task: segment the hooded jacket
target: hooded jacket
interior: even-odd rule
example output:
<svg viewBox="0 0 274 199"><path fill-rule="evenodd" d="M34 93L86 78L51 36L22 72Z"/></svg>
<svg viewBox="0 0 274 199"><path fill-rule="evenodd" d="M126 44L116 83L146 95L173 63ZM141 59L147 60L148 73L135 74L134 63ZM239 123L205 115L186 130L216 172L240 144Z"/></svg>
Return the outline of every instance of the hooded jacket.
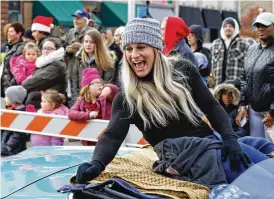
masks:
<svg viewBox="0 0 274 199"><path fill-rule="evenodd" d="M223 107L227 113L229 117L232 127L234 131L237 135L238 137L242 137L247 136L250 134L249 125L247 122L243 127L239 127L236 122L236 118L238 114L239 103L240 101L241 96L240 91L240 81L228 81L230 80L226 81L216 87L213 92L214 96L220 103ZM231 105L227 106L222 102L222 94L224 91L231 92L232 92L232 97L233 97Z"/></svg>
<svg viewBox="0 0 274 199"><path fill-rule="evenodd" d="M165 31L165 44L164 48L163 53L168 56L171 55L180 54L183 58L187 59L192 62L195 66L198 66L195 56L186 42L185 38L187 37L190 32L189 28L181 18L169 16L167 19Z"/></svg>
<svg viewBox="0 0 274 199"><path fill-rule="evenodd" d="M229 38L226 37L224 31L224 19L220 33L221 37L213 41L212 50L211 48L212 58L212 67L215 78L215 84L217 85L227 80L232 79L236 79L240 80L241 74L244 68L244 61L249 44L246 40L239 37L239 26L236 20L233 19L235 25L235 29L233 35Z"/></svg>
<svg viewBox="0 0 274 199"><path fill-rule="evenodd" d="M199 72L202 77L206 77L210 75L211 70L212 66L212 59L210 50L204 47L203 46L204 41L203 40L202 31L202 26L193 24L195 25L193 25L189 27L192 33L196 36L197 40L197 49L192 53L199 52L203 54L207 57L208 61L208 66L206 68L199 70Z"/></svg>

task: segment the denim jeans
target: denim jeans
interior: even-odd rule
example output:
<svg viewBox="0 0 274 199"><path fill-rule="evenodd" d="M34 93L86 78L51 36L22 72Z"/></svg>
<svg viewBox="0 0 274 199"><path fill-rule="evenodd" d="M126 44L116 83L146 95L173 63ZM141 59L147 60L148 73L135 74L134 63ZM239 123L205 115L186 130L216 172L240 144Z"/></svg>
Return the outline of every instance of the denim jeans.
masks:
<svg viewBox="0 0 274 199"><path fill-rule="evenodd" d="M251 107L250 105L249 107L249 116L250 132L250 136L266 138L266 135L265 126L262 122L263 118L263 115L258 112L254 111Z"/></svg>

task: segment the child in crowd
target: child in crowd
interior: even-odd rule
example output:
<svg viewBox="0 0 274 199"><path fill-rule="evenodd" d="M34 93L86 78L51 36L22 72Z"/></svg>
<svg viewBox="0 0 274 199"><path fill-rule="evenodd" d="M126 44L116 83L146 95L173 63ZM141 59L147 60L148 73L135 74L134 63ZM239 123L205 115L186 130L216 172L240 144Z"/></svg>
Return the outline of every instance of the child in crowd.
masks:
<svg viewBox="0 0 274 199"><path fill-rule="evenodd" d="M14 155L21 152L26 149L26 142L27 136L25 133L15 132L5 130L1 130L1 156L5 156ZM33 105L29 105L27 106L23 105L23 102L27 95L27 91L21 86L12 86L8 88L7 88L5 92L5 99L4 99L7 109L11 110L20 111L35 112L35 109Z"/></svg>
<svg viewBox="0 0 274 199"><path fill-rule="evenodd" d="M41 102L41 109L38 110L38 113L47 114L51 114L67 116L69 110L66 106L62 105L66 102L66 97L62 94L55 90L51 89L45 91L42 95ZM30 140L31 142L31 146L59 146L63 145L64 140L62 139L64 138L49 136L35 134L31 134Z"/></svg>
<svg viewBox="0 0 274 199"><path fill-rule="evenodd" d="M240 126L236 123L236 119L238 112L239 105L240 99L240 82L236 80L228 80L217 86L214 90L214 96L220 103L223 107L227 113L230 119L233 129L239 137L249 136L249 125L247 120L246 119L242 120L242 124Z"/></svg>
<svg viewBox="0 0 274 199"><path fill-rule="evenodd" d="M118 87L114 85L110 84L104 85L103 81L97 69L95 68L87 68L83 70L82 75L80 97L78 97L75 103L70 110L68 115L69 119L74 120L83 120L98 119L102 119L109 120L111 116L111 108L112 102L114 98L118 91ZM110 94L105 97L101 96L103 89L106 86L111 89ZM85 145L89 145L89 142L84 141L83 144Z"/></svg>
<svg viewBox="0 0 274 199"><path fill-rule="evenodd" d="M234 131L237 135L239 137L238 141L242 143L252 147L256 149L262 153L269 156L270 157L274 157L274 147L273 143L272 143L266 139L258 137L253 137L249 136L250 134L250 129L249 125L248 118L244 118L239 125L236 122L236 118L238 113L240 98L240 82L237 80L227 80L221 84L218 85L214 90L214 96L220 103L223 107L227 113L229 117Z"/></svg>
<svg viewBox="0 0 274 199"><path fill-rule="evenodd" d="M11 59L10 64L10 68L11 72L15 79L17 84L21 85L23 81L30 77L32 73L36 70L36 67L35 62L39 54L39 50L35 43L29 42L30 43L26 43L23 50L23 55L18 56Z"/></svg>

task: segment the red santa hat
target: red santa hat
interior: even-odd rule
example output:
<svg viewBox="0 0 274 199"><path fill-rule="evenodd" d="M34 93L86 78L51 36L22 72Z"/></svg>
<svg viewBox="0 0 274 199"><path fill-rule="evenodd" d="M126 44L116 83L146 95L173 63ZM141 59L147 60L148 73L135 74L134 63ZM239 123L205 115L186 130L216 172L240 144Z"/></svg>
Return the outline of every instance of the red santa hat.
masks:
<svg viewBox="0 0 274 199"><path fill-rule="evenodd" d="M52 17L38 16L34 18L33 23L31 29L33 32L34 30L50 33L51 29L53 26L53 19Z"/></svg>

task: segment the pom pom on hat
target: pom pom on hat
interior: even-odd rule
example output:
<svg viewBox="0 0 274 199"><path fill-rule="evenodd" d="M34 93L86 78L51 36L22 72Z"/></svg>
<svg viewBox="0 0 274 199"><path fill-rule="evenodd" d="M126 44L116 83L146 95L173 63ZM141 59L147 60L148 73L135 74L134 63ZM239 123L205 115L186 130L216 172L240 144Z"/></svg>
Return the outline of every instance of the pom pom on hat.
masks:
<svg viewBox="0 0 274 199"><path fill-rule="evenodd" d="M98 79L102 79L97 69L95 68L85 68L82 72L81 88L82 87L83 87L91 83L93 80Z"/></svg>

